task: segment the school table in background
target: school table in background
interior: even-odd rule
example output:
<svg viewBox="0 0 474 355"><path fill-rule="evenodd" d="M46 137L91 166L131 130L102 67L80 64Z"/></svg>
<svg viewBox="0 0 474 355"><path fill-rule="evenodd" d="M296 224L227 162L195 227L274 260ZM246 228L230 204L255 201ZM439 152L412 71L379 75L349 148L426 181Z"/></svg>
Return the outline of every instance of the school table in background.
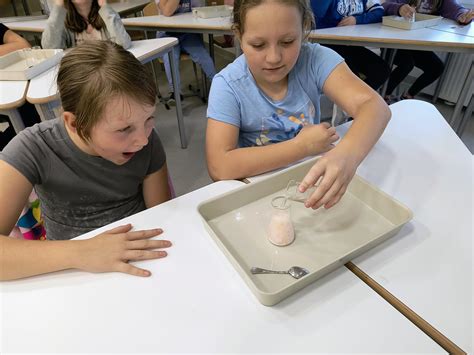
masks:
<svg viewBox="0 0 474 355"><path fill-rule="evenodd" d="M25 102L25 98L28 85L28 81L0 81L0 114L8 116L11 123L16 133L18 133L25 128L24 124L20 115L18 111L18 107L22 106Z"/></svg>
<svg viewBox="0 0 474 355"><path fill-rule="evenodd" d="M57 117L60 104L59 99L59 95L56 81L57 73L59 66L56 66L30 80L26 98L28 102L34 104L42 120L51 119ZM160 56L166 55L170 55L172 47L178 44L178 40L172 37L136 41L132 41L132 46L128 50L143 63L149 62ZM181 144L182 149L187 147L187 140L185 130L185 125L182 110L181 100L178 96L176 99L176 111ZM180 84L176 79L176 75L174 61L171 61L172 76L174 87L179 88Z"/></svg>
<svg viewBox="0 0 474 355"><path fill-rule="evenodd" d="M151 278L141 278L119 273L92 274L74 270L65 271L19 280L0 283L0 303L2 310L1 332L3 344L0 351L9 352L146 352L251 353L344 352L443 353L443 349L417 328L346 268L340 268L273 307L266 307L260 304L206 231L197 211L197 204L209 198L229 191L244 185L237 181L225 181L212 184L113 224L132 223L136 229L161 227L164 231L162 238L171 240L173 245L165 259L140 262L138 266L149 269L152 273ZM86 238L113 227L110 225L78 238Z"/></svg>
<svg viewBox="0 0 474 355"><path fill-rule="evenodd" d="M438 25L430 27L431 29L448 32L467 36L474 37L474 27L472 23L468 25L462 25L454 21L449 19L443 18Z"/></svg>
<svg viewBox="0 0 474 355"><path fill-rule="evenodd" d="M404 49L434 51L454 53L474 53L474 39L470 34L473 30L451 31L444 31L448 26L457 26L455 21L444 19L439 28L432 27L428 27L415 30L407 30L385 26L380 23L350 26L345 26L315 30L311 31L309 38L314 41L323 44L366 46L394 49ZM472 66L466 78L449 122L455 127L469 91L474 75L474 70ZM394 51L388 61L392 64L395 53Z"/></svg>
<svg viewBox="0 0 474 355"><path fill-rule="evenodd" d="M390 106L392 117L383 135L357 170L357 174L401 202L413 211L414 217L397 235L352 261L355 266L359 268L459 347L471 354L473 350L472 325L473 295L472 202L473 188L472 155L433 104L415 100L404 100ZM351 126L350 122L335 128L342 137ZM247 178L250 183L262 180L271 174Z"/></svg>

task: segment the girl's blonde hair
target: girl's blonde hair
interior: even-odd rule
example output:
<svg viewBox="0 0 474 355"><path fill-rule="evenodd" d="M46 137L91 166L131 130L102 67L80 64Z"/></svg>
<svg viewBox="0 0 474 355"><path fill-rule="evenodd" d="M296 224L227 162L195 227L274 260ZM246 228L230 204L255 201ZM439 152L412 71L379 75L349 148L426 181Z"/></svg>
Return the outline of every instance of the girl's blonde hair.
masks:
<svg viewBox="0 0 474 355"><path fill-rule="evenodd" d="M64 111L75 114L77 134L83 139L87 141L90 137L91 130L102 117L107 103L112 99L119 96L132 99L145 105L155 106L157 92L155 83L151 74L146 71L144 66L129 52L122 47L109 41L85 41L68 52L61 61L58 74L57 81L61 103Z"/></svg>
<svg viewBox="0 0 474 355"><path fill-rule="evenodd" d="M65 27L71 31L76 33L80 33L86 30L88 25L86 21L78 12L71 0L64 0L64 6L67 12L65 22ZM100 7L97 0L92 0L91 9L87 20L95 29L100 31L105 24L99 14Z"/></svg>
<svg viewBox="0 0 474 355"><path fill-rule="evenodd" d="M285 5L289 6L293 6L297 7L302 17L302 27L305 39L309 34L313 26L314 20L313 13L308 0L237 0L234 2L233 15L233 23L232 27L234 31L236 31L241 35L243 35L245 28L245 20L247 12L252 8L262 4L263 3L270 1L278 2Z"/></svg>

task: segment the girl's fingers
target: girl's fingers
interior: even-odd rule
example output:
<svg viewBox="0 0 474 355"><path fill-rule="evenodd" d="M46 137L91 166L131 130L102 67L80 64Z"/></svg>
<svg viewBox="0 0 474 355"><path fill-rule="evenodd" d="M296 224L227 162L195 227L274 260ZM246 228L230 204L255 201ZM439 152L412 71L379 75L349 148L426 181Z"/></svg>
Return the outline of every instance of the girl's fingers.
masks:
<svg viewBox="0 0 474 355"><path fill-rule="evenodd" d="M329 189L312 208L316 209L324 205L325 205L334 198L342 187L344 185L337 179L336 178L332 185Z"/></svg>
<svg viewBox="0 0 474 355"><path fill-rule="evenodd" d="M163 258L167 256L167 254L165 251L143 250L130 250L124 253L124 260L132 261L149 260Z"/></svg>
<svg viewBox="0 0 474 355"><path fill-rule="evenodd" d="M146 277L150 276L151 272L147 270L139 268L133 265L126 263L121 263L117 271L135 276Z"/></svg>
<svg viewBox="0 0 474 355"><path fill-rule="evenodd" d="M328 209L332 207L339 202L346 191L347 187L347 185L344 185L339 191L333 198L333 199L328 202L328 203L323 206L327 209Z"/></svg>
<svg viewBox="0 0 474 355"><path fill-rule="evenodd" d="M135 240L127 242L127 248L130 250L137 250L156 249L167 248L171 246L172 244L170 241L166 240L154 240L146 239L144 240Z"/></svg>
<svg viewBox="0 0 474 355"><path fill-rule="evenodd" d="M101 234L116 234L125 233L129 232L132 228L132 225L130 224L125 224L127 225L122 225L114 228L103 233Z"/></svg>
<svg viewBox="0 0 474 355"><path fill-rule="evenodd" d="M305 192L307 188L316 184L316 183L323 174L325 170L324 164L321 163L320 158L311 168L305 176L299 186L299 191L301 192Z"/></svg>
<svg viewBox="0 0 474 355"><path fill-rule="evenodd" d="M144 230L129 232L127 234L127 239L131 241L131 240L135 240L146 239L156 236L164 232L161 228L157 229Z"/></svg>
<svg viewBox="0 0 474 355"><path fill-rule="evenodd" d="M315 190L315 192L309 197L305 203L305 207L310 208L315 208L315 206L319 204L319 202L324 195L329 191L333 184L336 179L336 175L334 174L329 174L328 175L327 170L319 185Z"/></svg>

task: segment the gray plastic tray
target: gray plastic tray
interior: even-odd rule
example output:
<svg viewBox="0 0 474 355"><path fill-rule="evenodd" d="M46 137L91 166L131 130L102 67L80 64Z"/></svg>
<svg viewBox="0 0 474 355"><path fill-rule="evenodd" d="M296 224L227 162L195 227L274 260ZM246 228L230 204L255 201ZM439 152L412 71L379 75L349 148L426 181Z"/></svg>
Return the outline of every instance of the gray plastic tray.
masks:
<svg viewBox="0 0 474 355"><path fill-rule="evenodd" d="M285 247L276 246L267 241L266 230L272 198L283 194L289 180L301 181L315 160L310 161L273 175L267 179L246 185L233 191L201 203L198 207L198 211L208 232L261 303L268 306L274 305L299 290L394 235L412 218L412 212L407 208L377 188L357 176L352 180L346 193L339 203L328 211L322 208L315 211L304 207L302 203L292 202L291 214L296 236L295 242ZM298 280L288 275L254 275L249 272L253 266L275 270L286 270L292 266L300 266L310 270L309 274Z"/></svg>

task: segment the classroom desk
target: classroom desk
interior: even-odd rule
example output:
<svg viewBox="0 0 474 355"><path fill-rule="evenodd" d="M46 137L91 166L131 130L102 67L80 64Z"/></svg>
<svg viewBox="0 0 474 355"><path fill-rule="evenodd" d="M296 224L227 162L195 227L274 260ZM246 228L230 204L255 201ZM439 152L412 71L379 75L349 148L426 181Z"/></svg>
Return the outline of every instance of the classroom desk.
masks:
<svg viewBox="0 0 474 355"><path fill-rule="evenodd" d="M142 11L146 5L150 4L150 0L125 0L127 1L114 2L110 2L108 3L114 10L116 12L122 17L123 17L127 16L131 14L140 13L140 15L143 15Z"/></svg>
<svg viewBox="0 0 474 355"><path fill-rule="evenodd" d="M28 86L28 81L0 81L0 114L3 114L9 117L11 123L16 133L18 133L25 128L24 124L20 115L17 108L24 104L25 100L26 93Z"/></svg>
<svg viewBox="0 0 474 355"><path fill-rule="evenodd" d="M472 24L466 25L461 25L455 21L444 18L443 18L439 24L435 26L429 27L432 29L447 32L463 35L467 36L474 37L474 27Z"/></svg>
<svg viewBox="0 0 474 355"><path fill-rule="evenodd" d="M32 79L31 79L26 98L28 102L34 104L42 120L50 119L56 117L55 109L59 107L59 96L56 81L58 66L56 66ZM166 54L171 55L171 50L178 42L177 38L171 37L136 41L132 41L132 46L128 50L138 58L142 63L146 63ZM176 109L178 125L182 149L187 147L187 140L185 132L185 127L180 97L176 98ZM174 86L179 89L180 83L177 82L174 61L171 61L171 66Z"/></svg>
<svg viewBox="0 0 474 355"><path fill-rule="evenodd" d="M382 137L359 167L356 173L404 204L413 211L414 218L398 235L351 261L458 346L469 353L473 352L472 325L473 295L472 290L473 283L472 218L473 213L472 200L473 188L472 155L432 104L416 100L404 100L390 106L392 118ZM341 137L346 133L350 126L350 122L335 128ZM268 174L248 178L249 182L255 182L272 175Z"/></svg>
<svg viewBox="0 0 474 355"><path fill-rule="evenodd" d="M163 204L120 221L113 225L131 222L137 228L163 227L165 237L174 242L166 259L142 262L141 266L150 269L153 275L149 278L140 278L118 273L94 274L78 271L66 271L20 280L0 283L0 304L2 308L1 351L10 352L138 352L258 353L335 352L376 352L444 353L442 349L374 292L353 274L343 267L335 271L273 307L265 307L259 303L205 230L195 208L201 201L241 186L238 181L227 181L212 184ZM82 237L91 237L101 230L97 230Z"/></svg>
<svg viewBox="0 0 474 355"><path fill-rule="evenodd" d="M369 46L394 49L404 49L434 51L468 53L474 53L474 38L470 36L473 25L468 25L469 29L464 28L459 30L445 31L450 26L456 26L455 22L451 20L445 19L438 28L430 27L413 30L406 30L385 26L380 23L361 25L336 27L316 30L311 31L309 38L312 40L322 44L328 44L360 46ZM449 122L455 126L459 119L458 118L469 91L474 75L474 70L472 66L466 78ZM389 62L393 62L394 52Z"/></svg>

